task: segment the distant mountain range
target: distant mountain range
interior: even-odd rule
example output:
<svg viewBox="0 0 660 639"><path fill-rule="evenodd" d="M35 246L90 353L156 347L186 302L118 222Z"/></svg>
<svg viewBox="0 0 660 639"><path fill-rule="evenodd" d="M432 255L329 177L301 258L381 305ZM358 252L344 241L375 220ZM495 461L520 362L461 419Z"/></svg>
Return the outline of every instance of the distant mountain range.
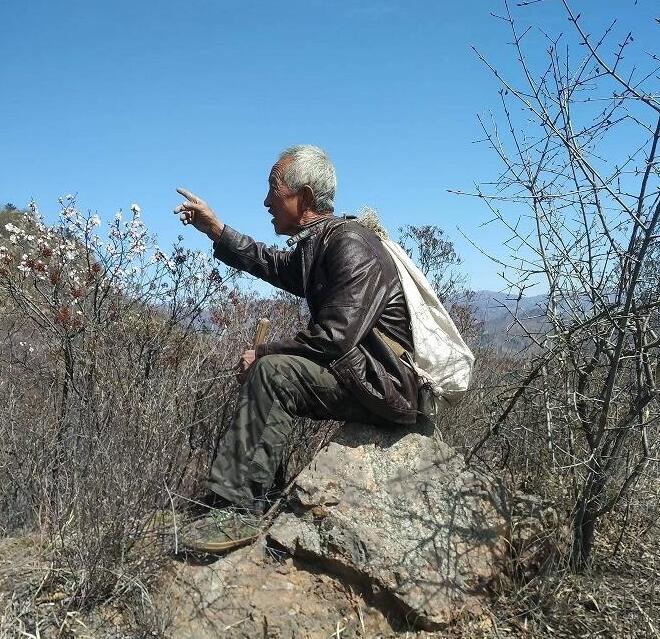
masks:
<svg viewBox="0 0 660 639"><path fill-rule="evenodd" d="M526 334L525 328L532 334L541 335L543 331L545 307L547 300L547 296L543 294L534 296L522 297L489 290L476 291L471 303L477 317L483 324L481 340L481 345L492 345L502 352L518 352L529 346L530 341Z"/></svg>

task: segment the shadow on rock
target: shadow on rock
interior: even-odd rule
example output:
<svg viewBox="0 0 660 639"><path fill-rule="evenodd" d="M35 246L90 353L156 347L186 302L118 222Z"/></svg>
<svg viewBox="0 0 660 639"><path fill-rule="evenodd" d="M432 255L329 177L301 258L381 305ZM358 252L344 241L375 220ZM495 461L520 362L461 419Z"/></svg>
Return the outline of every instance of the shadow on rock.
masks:
<svg viewBox="0 0 660 639"><path fill-rule="evenodd" d="M497 490L486 478L466 468L462 457L445 444L422 434L403 429L383 429L361 424L347 424L335 438L295 480L286 511L277 518L269 533L271 539L294 556L368 589L413 625L430 630L440 628L467 611L477 613L481 610L487 584L501 571L506 549L504 535L506 528Z"/></svg>

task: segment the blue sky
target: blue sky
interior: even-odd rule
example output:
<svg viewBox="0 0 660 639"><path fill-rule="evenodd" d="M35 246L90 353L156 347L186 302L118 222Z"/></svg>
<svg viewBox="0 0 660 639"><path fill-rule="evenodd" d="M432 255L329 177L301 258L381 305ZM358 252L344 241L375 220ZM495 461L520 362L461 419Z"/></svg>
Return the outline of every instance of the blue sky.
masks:
<svg viewBox="0 0 660 639"><path fill-rule="evenodd" d="M337 211L353 211L363 205L376 207L390 230L404 224L439 224L455 240L474 288L501 289L497 267L472 248L456 229L496 254L504 235L491 226L480 226L490 215L478 201L449 194L446 189L466 189L497 176L498 164L488 149L473 142L480 137L477 115L498 106L497 85L469 47L476 44L505 73L517 74L505 25L488 14L502 8L501 1L467 0L461 2L382 0L359 2L320 0L185 0L43 1L4 0L0 5L0 78L3 91L0 100L0 200L23 206L34 196L42 212L52 220L60 194L77 193L79 206L110 219L117 210L139 202L147 224L165 246L182 232L188 245L202 248L208 243L191 228L182 229L171 210L180 201L174 189L183 185L206 199L227 223L268 243L276 241L263 204L269 168L281 148L297 143L314 143L327 149L336 164L339 180ZM648 18L660 13L657 1L582 2L572 3L595 31L617 16L621 33L634 29L642 50L654 50L660 28ZM569 30L559 0L547 0L519 10L522 22L536 20L549 32Z"/></svg>

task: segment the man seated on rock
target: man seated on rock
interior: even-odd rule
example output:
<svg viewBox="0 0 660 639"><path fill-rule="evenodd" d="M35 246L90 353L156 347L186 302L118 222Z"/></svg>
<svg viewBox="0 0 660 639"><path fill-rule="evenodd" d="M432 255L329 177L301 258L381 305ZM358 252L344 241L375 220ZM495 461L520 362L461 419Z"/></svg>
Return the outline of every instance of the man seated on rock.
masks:
<svg viewBox="0 0 660 639"><path fill-rule="evenodd" d="M212 465L209 484L218 504L261 514L296 418L303 417L380 424L411 424L416 421L418 388L414 372L401 358L413 349L409 312L394 263L376 235L353 219L334 216L335 169L325 152L316 146L293 146L282 153L270 172L265 203L277 234L291 236L287 243L292 250L271 249L223 223L207 204L189 191L177 189L186 200L175 209L184 225L190 224L213 240L214 256L229 266L244 271L307 300L311 317L307 328L290 339L265 343L243 353L239 367L243 381L235 414ZM189 541L188 546L204 550L229 546L204 539L200 541ZM234 531L234 535L248 537L247 529ZM212 527L204 529L210 538L216 533Z"/></svg>

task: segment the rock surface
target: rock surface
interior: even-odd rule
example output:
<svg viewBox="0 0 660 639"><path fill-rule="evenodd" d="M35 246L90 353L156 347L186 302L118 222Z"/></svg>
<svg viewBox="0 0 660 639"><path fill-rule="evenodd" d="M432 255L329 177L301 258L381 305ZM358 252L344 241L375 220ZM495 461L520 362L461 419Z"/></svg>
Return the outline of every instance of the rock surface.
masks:
<svg viewBox="0 0 660 639"><path fill-rule="evenodd" d="M275 519L266 537L207 566L182 563L174 566L170 585L157 602L169 637L205 639L219 636L246 639L254 637L304 639L338 637L424 637L468 611L477 616L467 622L478 624L486 583L498 574L503 557L505 522L488 481L466 469L462 458L453 449L431 437L403 430L386 430L358 424L347 424L329 446L322 450L294 482L285 510Z"/></svg>
<svg viewBox="0 0 660 639"><path fill-rule="evenodd" d="M276 519L269 533L270 539L297 558L314 562L323 570L336 574L372 593L383 609L395 609L400 617L413 625L430 630L441 627L466 610L477 613L480 609L485 585L498 573L504 553L505 522L499 511L493 490L484 479L467 470L461 457L450 447L422 434L401 430L385 430L359 424L347 424L338 435L295 480L286 511Z"/></svg>
<svg viewBox="0 0 660 639"><path fill-rule="evenodd" d="M325 639L336 634L339 628L339 637L396 637L383 613L369 606L361 596L330 575L297 568L291 559L282 562L274 561L262 543L235 552L208 566L179 565L169 590L158 603L163 617L168 619L166 636L175 639L215 639L219 637L234 639L253 639L257 637L265 639Z"/></svg>

